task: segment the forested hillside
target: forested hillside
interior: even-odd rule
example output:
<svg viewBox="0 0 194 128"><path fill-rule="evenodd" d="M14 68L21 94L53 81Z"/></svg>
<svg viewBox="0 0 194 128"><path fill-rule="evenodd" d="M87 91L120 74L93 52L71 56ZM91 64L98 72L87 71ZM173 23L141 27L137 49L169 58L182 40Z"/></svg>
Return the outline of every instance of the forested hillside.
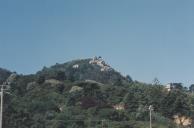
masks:
<svg viewBox="0 0 194 128"><path fill-rule="evenodd" d="M12 94L5 94L4 114L3 123L4 128L149 128L149 111L148 107L152 105L154 109L152 113L153 124L153 128L176 128L178 127L176 123L174 123L176 119L180 120L179 127L186 127L185 122L180 119L184 118L189 122L187 127L191 125L190 120L194 119L193 114L194 110L193 106L194 102L194 95L185 88L176 88L170 91L167 90L164 85L156 84L147 84L132 80L130 76L125 77L104 62L97 62L96 60L102 61L101 58L77 60L61 64L57 64L48 68L47 67L33 75L18 75L11 79L9 92ZM4 79L8 77L4 72L0 76Z"/></svg>

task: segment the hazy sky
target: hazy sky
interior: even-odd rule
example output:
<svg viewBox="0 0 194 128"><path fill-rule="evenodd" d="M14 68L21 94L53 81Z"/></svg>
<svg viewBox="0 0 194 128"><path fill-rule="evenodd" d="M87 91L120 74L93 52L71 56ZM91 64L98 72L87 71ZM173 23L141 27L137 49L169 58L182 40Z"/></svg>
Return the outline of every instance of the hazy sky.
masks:
<svg viewBox="0 0 194 128"><path fill-rule="evenodd" d="M72 59L85 58L96 56L102 56L111 66L119 71L123 74L128 74L134 79L146 82L152 82L155 76L164 84L171 82L181 82L187 86L194 82L194 0L0 0L0 67L6 68L16 72L25 74L34 73L46 66L50 66L56 63L63 63Z"/></svg>

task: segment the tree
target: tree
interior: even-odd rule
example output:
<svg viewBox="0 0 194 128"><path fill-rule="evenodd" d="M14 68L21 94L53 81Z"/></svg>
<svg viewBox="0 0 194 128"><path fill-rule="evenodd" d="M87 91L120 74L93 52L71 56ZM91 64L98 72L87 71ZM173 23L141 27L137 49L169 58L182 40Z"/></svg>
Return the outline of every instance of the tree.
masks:
<svg viewBox="0 0 194 128"><path fill-rule="evenodd" d="M36 81L38 84L43 84L45 81L45 77L42 75L38 76L38 77Z"/></svg>
<svg viewBox="0 0 194 128"><path fill-rule="evenodd" d="M188 95L183 92L184 91L179 90L175 90L175 91L170 92L164 99L162 104L161 104L163 108L162 109L162 113L166 116L170 118L171 118L175 115L184 116L189 116L191 112L190 106L189 99Z"/></svg>
<svg viewBox="0 0 194 128"><path fill-rule="evenodd" d="M192 84L191 86L190 84L189 90L190 92L194 93L194 84Z"/></svg>
<svg viewBox="0 0 194 128"><path fill-rule="evenodd" d="M153 83L152 81L153 85L160 85L160 80L159 82L158 78L154 78Z"/></svg>
<svg viewBox="0 0 194 128"><path fill-rule="evenodd" d="M117 78L115 82L114 83L115 86L122 86L122 82L121 78Z"/></svg>
<svg viewBox="0 0 194 128"><path fill-rule="evenodd" d="M126 78L128 82L132 82L133 81L131 77L128 75L127 74Z"/></svg>
<svg viewBox="0 0 194 128"><path fill-rule="evenodd" d="M81 100L81 106L83 109L87 109L93 107L95 107L97 104L97 102L95 98L91 97L83 97Z"/></svg>
<svg viewBox="0 0 194 128"><path fill-rule="evenodd" d="M183 90L183 84L181 83L173 83L173 84L175 88L176 89Z"/></svg>
<svg viewBox="0 0 194 128"><path fill-rule="evenodd" d="M57 71L56 79L62 81L66 79L66 77L65 72L61 71L59 71L58 73Z"/></svg>

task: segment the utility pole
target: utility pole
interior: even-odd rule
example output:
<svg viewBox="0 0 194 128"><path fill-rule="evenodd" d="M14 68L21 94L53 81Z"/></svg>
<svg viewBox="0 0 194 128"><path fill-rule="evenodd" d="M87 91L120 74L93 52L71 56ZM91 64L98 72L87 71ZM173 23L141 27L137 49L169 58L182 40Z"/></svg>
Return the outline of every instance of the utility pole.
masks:
<svg viewBox="0 0 194 128"><path fill-rule="evenodd" d="M1 96L0 100L1 98L0 107L1 107L0 110L0 128L3 128L3 105L4 97L4 93L11 94L10 93L5 91L5 93L4 90L9 90L4 88L7 86L8 86L9 83L8 82L4 82L1 86L0 84L1 87L0 98Z"/></svg>
<svg viewBox="0 0 194 128"><path fill-rule="evenodd" d="M152 128L152 116L153 106L151 105L149 106L150 116L150 128Z"/></svg>
<svg viewBox="0 0 194 128"><path fill-rule="evenodd" d="M101 127L104 128L104 124L105 120L103 120L105 119L101 120Z"/></svg>
<svg viewBox="0 0 194 128"><path fill-rule="evenodd" d="M104 120L101 120L101 127L103 128L104 126Z"/></svg>
<svg viewBox="0 0 194 128"><path fill-rule="evenodd" d="M0 91L1 98L1 102L0 107L1 105L0 112L0 128L2 128L3 118L3 98L4 92L3 94L4 88L4 82L1 86L1 93Z"/></svg>

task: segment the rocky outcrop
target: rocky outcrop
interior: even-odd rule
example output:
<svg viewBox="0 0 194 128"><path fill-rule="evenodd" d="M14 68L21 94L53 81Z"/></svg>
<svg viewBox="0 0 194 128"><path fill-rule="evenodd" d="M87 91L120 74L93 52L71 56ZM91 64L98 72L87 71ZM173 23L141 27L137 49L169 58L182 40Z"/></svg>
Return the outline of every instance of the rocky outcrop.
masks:
<svg viewBox="0 0 194 128"><path fill-rule="evenodd" d="M103 72L104 71L109 71L113 70L109 65L105 63L105 61L101 58L103 57L96 57L96 55L91 61L90 59L89 64L95 64L101 67L101 71Z"/></svg>
<svg viewBox="0 0 194 128"><path fill-rule="evenodd" d="M179 125L186 127L186 126L190 126L192 123L192 119L189 117L176 115L174 117L174 122Z"/></svg>

